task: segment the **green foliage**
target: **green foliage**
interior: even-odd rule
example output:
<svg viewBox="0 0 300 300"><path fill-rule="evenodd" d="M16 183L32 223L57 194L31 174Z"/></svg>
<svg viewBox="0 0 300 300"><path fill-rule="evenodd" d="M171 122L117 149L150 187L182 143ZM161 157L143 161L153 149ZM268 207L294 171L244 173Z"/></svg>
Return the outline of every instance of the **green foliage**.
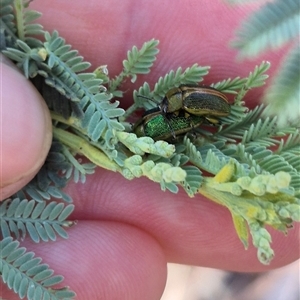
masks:
<svg viewBox="0 0 300 300"><path fill-rule="evenodd" d="M181 67L178 68L175 73L172 69L168 74L167 73L164 77L160 77L154 87L154 91L150 91L150 86L146 81L144 84L137 92L136 89L133 93L134 103L132 107L127 110L127 114L133 110L139 107L143 107L147 109L153 108L155 106L155 102L159 103L169 89L175 86L178 86L182 84L193 84L201 82L203 80L203 76L207 75L210 68L209 66L203 67L197 65L199 64L195 64L191 67L189 67L183 71ZM145 98L139 98L138 95L146 96L154 100L153 102L145 101Z"/></svg>
<svg viewBox="0 0 300 300"><path fill-rule="evenodd" d="M71 205L66 206L62 203L57 203L53 201L46 205L45 201L41 202L37 202L33 200L28 201L27 198L21 201L18 197L12 200L8 199L2 202L0 206L1 226L1 232L3 238L13 235L18 239L24 239L27 233L33 241L37 243L41 240L46 242L50 240L55 241L57 235L63 238L69 237L63 227L69 227L74 223L65 220L72 212L75 206Z"/></svg>
<svg viewBox="0 0 300 300"><path fill-rule="evenodd" d="M23 41L30 47L39 47L43 44L39 40L33 37L35 35L43 35L44 33L42 25L38 24L32 22L38 19L41 15L41 13L27 9L27 5L24 5L24 0L15 0L14 3L16 16L17 34L18 38Z"/></svg>
<svg viewBox="0 0 300 300"><path fill-rule="evenodd" d="M126 77L131 77L131 82L134 83L137 78L137 74L147 74L149 73L154 61L156 60L156 56L160 50L157 49L158 41L153 39L148 42L144 43L144 44L140 50L135 46L131 49L133 50L127 52L127 60L123 60L123 65L124 69L115 79L110 81L109 87L109 91L114 94L117 92L122 93L121 91L116 91L117 87L123 82Z"/></svg>
<svg viewBox="0 0 300 300"><path fill-rule="evenodd" d="M290 43L292 47L280 64L280 70L274 78L271 85L265 94L264 103L270 104L265 112L269 116L277 115L279 124L283 127L288 123L296 125L300 116L300 67L299 60L300 52L299 41L300 29L299 25L300 13L300 4L298 0L289 0L285 1L279 0L265 3L256 11L251 14L242 24L236 34L236 37L232 45L240 50L239 57L253 57L258 55L267 50L276 50ZM242 1L233 1L227 0L230 2L244 2Z"/></svg>
<svg viewBox="0 0 300 300"><path fill-rule="evenodd" d="M247 78L243 78L237 77L233 79L230 78L211 85L213 87L221 92L230 94L230 93L234 94L238 93L235 91L242 89L247 80Z"/></svg>
<svg viewBox="0 0 300 300"><path fill-rule="evenodd" d="M19 295L20 299L26 297L30 300L51 299L55 300L64 299L72 299L75 297L75 293L67 288L55 288L56 285L62 282L63 277L58 275L53 275L54 271L50 269L47 264L41 263L42 259L35 256L33 252L27 252L24 247L20 247L18 241L13 241L11 237L5 237L0 243L1 255L0 266L0 270L3 282L7 284L8 288L12 290Z"/></svg>
<svg viewBox="0 0 300 300"><path fill-rule="evenodd" d="M296 126L299 121L300 113L300 90L299 86L300 80L300 70L299 66L300 56L300 47L298 42L288 53L285 58L282 62L280 68L282 69L274 79L273 83L268 90L265 97L264 102L269 105L266 111L266 115L277 115L279 124L283 128L286 122L287 122Z"/></svg>
<svg viewBox="0 0 300 300"><path fill-rule="evenodd" d="M84 183L86 179L86 174L94 174L95 165L90 163L81 163L81 161L75 158L68 148L56 141L53 141L48 155L44 164L37 175L25 186L14 195L12 196L22 199L27 198L27 194L32 199L38 202L41 202L55 198L60 199L66 202L72 202L70 196L63 192L62 187L63 189L71 178L76 182L80 181L80 182Z"/></svg>
<svg viewBox="0 0 300 300"><path fill-rule="evenodd" d="M1 42L1 50L5 49L6 45L12 46L14 45L17 38L16 36L17 30L15 20L15 16L13 12L13 1L11 0L1 0L0 3L0 21L1 37L2 35Z"/></svg>
<svg viewBox="0 0 300 300"><path fill-rule="evenodd" d="M237 170L236 161L230 160L219 172L214 178L205 178L205 182L200 188L200 192L214 201L227 207L231 212L237 233L240 239L246 248L248 247L248 237L246 223L252 236L253 245L257 248L258 259L264 264L269 264L274 256L274 252L271 247L271 237L264 225L269 225L276 229L286 233L293 222L299 222L300 218L300 200L293 196L293 192L288 189L291 177L289 173L281 171L274 174L264 173L261 175L254 175L249 173L249 176L241 176L236 180L236 172Z"/></svg>
<svg viewBox="0 0 300 300"><path fill-rule="evenodd" d="M203 181L202 172L197 167L188 165L183 165L182 168L186 173L186 177L184 182L182 183L182 187L184 188L188 195L192 196L193 195L197 193Z"/></svg>
<svg viewBox="0 0 300 300"><path fill-rule="evenodd" d="M275 49L280 47L299 36L299 19L300 15L299 6L299 1L295 0L286 0L288 1L275 0L275 1L267 3L250 16L248 20L245 20L237 34L236 40L233 42L233 46L241 50L240 55L245 56L255 56L257 55L267 48Z"/></svg>
<svg viewBox="0 0 300 300"><path fill-rule="evenodd" d="M279 126L277 117L265 117L265 109L262 104L249 111L245 105L243 97L254 88L264 85L270 64L264 61L244 78L229 78L210 85L230 97L231 112L228 116L219 118L221 126L213 126L204 120L200 127L194 128L184 136L179 136L175 142L155 141L149 137L136 137L128 120L134 120L137 111L156 107L170 88L184 84L199 84L209 72L209 66L200 67L196 64L184 70L180 67L159 78L153 88L146 82L138 89L133 92L133 104L124 112L115 98L122 98L123 92L119 89L128 77L134 83L138 74L147 74L156 59L158 40L147 41L140 49L134 46L123 62L123 71L114 78L110 78L106 66L99 66L93 73L85 72L90 66L55 30L52 34L43 31L39 24L31 24L40 14L24 10L25 3L19 0L1 0L0 10L2 53L16 62L17 66L30 78L44 98L50 110L53 123L53 138L52 146L44 165L32 181L0 206L2 242L3 249L11 249L22 256L22 266L31 263L34 254L24 254L26 250L20 250L18 242L12 240L10 235L22 240L28 234L35 242L55 240L57 236L68 238L65 229L74 223L66 220L73 211L73 205L55 202L55 198L71 203L71 198L62 190L70 180L84 183L87 175L93 173L96 166L120 173L129 180L143 176L160 184L162 190L168 190L176 194L181 186L191 198L200 193L230 210L237 234L244 246L248 247L249 232L258 251L258 259L265 264L269 263L274 255L271 245L271 237L264 226L268 225L285 233L294 222L299 222L300 194L299 131L295 127ZM29 299L36 299L40 295L47 292L55 294L51 299L71 298L74 294L67 290L44 289L43 277L38 271L31 277L17 267L12 271L10 255L2 255L2 277L6 284L22 297L26 292ZM31 36L43 33L44 41L38 42ZM295 64L297 57L297 49L290 59L289 65ZM92 163L82 162L76 155L82 155ZM285 77L297 73L297 67ZM51 272L45 271L50 282Z"/></svg>

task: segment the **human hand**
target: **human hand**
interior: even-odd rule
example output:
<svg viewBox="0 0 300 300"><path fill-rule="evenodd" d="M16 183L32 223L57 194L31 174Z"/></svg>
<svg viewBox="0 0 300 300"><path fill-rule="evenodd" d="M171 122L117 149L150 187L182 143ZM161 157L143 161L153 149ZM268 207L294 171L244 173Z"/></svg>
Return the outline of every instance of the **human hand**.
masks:
<svg viewBox="0 0 300 300"><path fill-rule="evenodd" d="M226 209L211 202L199 195L191 199L182 190L176 195L167 192L163 193L158 185L144 178L127 181L120 175L99 168L95 174L88 177L85 185L70 183L65 191L72 196L76 208L72 217L78 220L78 225L68 230L69 239L53 243L34 244L27 239L23 244L38 255L58 273L65 276L64 283L76 291L79 299L159 299L164 288L166 277L166 265L168 261L245 272L262 271L288 264L299 257L298 249L299 239L297 230L290 231L286 238L282 233L272 231L273 245L276 255L270 266L263 266L257 260L255 247L245 251L234 230L230 214ZM180 5L173 1L158 1L154 2L128 1L34 1L30 7L43 13L42 23L49 32L55 29L94 66L107 64L111 75L118 74L122 67L121 61L125 58L127 50L154 37L160 40L160 54L150 74L140 78L132 88L136 88L145 80L154 83L161 75L180 66L184 68L195 63L212 66L210 75L206 77L206 84L230 77L245 76L264 59L271 61L274 73L281 54L266 54L255 61L239 63L235 61L236 51L229 48L228 44L240 20L249 12L249 8L245 11L229 8L222 2L208 1L200 6L198 1L190 1ZM16 178L15 174L22 174L22 179L29 170L37 169L37 160L41 164L49 146L50 132L48 117L39 101L39 97L35 92L23 99L24 89L15 88L31 85L16 72L12 81L6 85L3 78L3 99L13 99L19 102L8 107L13 112L3 109L3 116L14 116L19 110L18 122L3 122L4 134L21 133L12 140L18 144L15 148L21 152L10 151L8 140L3 136L3 152L10 162L3 172L12 182ZM250 91L251 99L259 99L264 89ZM18 299L3 287L2 298ZM129 91L124 106L131 102ZM23 163L28 163L22 170L17 170ZM12 92L16 95L12 98L5 95ZM11 163L20 158L19 162L12 167ZM23 125L26 120L31 125ZM10 90L5 88L10 83Z"/></svg>

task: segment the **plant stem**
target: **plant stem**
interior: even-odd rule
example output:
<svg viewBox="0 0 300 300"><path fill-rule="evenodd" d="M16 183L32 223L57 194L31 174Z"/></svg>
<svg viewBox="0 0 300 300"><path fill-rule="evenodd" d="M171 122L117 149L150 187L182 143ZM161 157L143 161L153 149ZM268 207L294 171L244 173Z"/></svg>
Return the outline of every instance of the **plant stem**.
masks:
<svg viewBox="0 0 300 300"><path fill-rule="evenodd" d="M92 162L97 165L108 170L121 172L120 167L116 163L112 161L101 151L82 138L76 135L61 129L53 126L53 136L66 146L70 148L77 153L82 154Z"/></svg>

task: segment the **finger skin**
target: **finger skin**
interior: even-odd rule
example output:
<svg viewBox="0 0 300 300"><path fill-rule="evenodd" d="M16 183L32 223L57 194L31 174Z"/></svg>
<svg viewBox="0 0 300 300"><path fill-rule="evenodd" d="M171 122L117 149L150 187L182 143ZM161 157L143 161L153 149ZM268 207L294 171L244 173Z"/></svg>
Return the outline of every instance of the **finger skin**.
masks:
<svg viewBox="0 0 300 300"><path fill-rule="evenodd" d="M76 290L77 295L77 299L102 299L147 300L160 299L164 289L167 273L165 257L158 242L141 230L129 225L113 222L79 221L78 225L68 231L70 238L67 240L60 240L56 243L50 242L48 243L36 244L28 242L23 244L36 253L36 256L41 256L43 259L43 263L50 263L50 268L55 270L55 274L63 275L65 279L62 286L68 285L71 289ZM18 298L3 285L0 295L6 299L14 300Z"/></svg>
<svg viewBox="0 0 300 300"><path fill-rule="evenodd" d="M76 291L79 299L89 298L94 299L118 299L122 294L124 299L141 299L160 299L166 279L166 261L245 272L260 272L283 266L299 258L299 227L290 231L287 237L280 233L272 231L273 245L276 255L270 266L264 266L258 262L255 248L251 247L246 252L234 231L233 225L227 210L199 196L191 199L181 192L175 196L168 192L162 193L158 185L151 184L145 179L139 179L129 182L119 175L99 169L94 176L89 178L84 185L70 184L68 192L72 194L76 207L73 217L79 223L68 231L70 236L69 240L50 243L34 244L28 241L21 244L34 252L58 274L65 275L65 283ZM2 296L14 299L4 286Z"/></svg>
<svg viewBox="0 0 300 300"><path fill-rule="evenodd" d="M153 85L159 78L171 70L175 70L179 67L185 68L197 63L202 66L211 66L210 72L203 83L208 84L229 78L248 76L251 71L264 60L270 60L272 67L268 74L275 73L285 49L264 53L254 59L248 60L237 60L238 51L230 47L229 43L235 37L235 33L242 20L257 8L257 4L236 6L227 5L225 1L203 1L191 0L183 4L167 1L121 1L116 0L108 1L74 1L70 2L57 0L46 0L42 1L34 1L31 7L43 13L42 20L46 30L51 32L56 28L62 37L83 55L92 64L93 68L104 64L108 66L111 78L122 72L122 62L127 56L127 52L134 45L141 47L143 43L154 38L159 40L159 53L149 75L138 75L138 80L133 84L129 82L124 86L130 90L138 88L146 81ZM251 95L246 96L247 105L251 107L258 102L265 88L261 87L251 91ZM132 94L128 91L122 101L122 107L132 102ZM56 15L55 22L52 17Z"/></svg>
<svg viewBox="0 0 300 300"><path fill-rule="evenodd" d="M73 217L77 219L112 220L131 224L144 230L155 238L160 244L165 252L168 261L185 264L189 264L245 272L258 272L265 271L288 264L299 258L300 237L299 232L299 223L285 235L268 227L273 239L271 245L275 252L275 257L269 266L262 265L257 258L257 249L251 245L251 236L249 240L249 248L246 252L236 234L230 214L227 209L208 200L200 195L190 199L182 189L175 195L169 192L162 193L158 184L150 183L146 178L136 179L129 181L125 179L120 175L99 169L92 177L87 177L87 182L83 185L70 184L67 190L73 197L76 204L76 209Z"/></svg>
<svg viewBox="0 0 300 300"><path fill-rule="evenodd" d="M158 185L144 178L127 181L121 175L97 169L96 174L88 177L86 185L70 183L66 191L73 197L76 208L73 218L79 220L79 224L70 230L71 239L65 242L29 246L45 259L57 272L65 275L67 284L81 295L105 295L104 299L114 299L116 292L106 282L102 285L100 279L97 284L91 283L73 269L74 257L76 257L76 268L84 270L98 278L111 271L111 266L105 264L105 260L120 262L129 261L132 268L139 266L137 271L128 276L126 268L119 268L120 277L129 279L119 288L120 294L124 291L135 299L133 295L146 296L152 289L153 300L160 298L161 288L165 281L165 262L170 261L241 271L264 271L287 264L299 257L299 226L290 232L286 238L280 233L272 231L274 248L276 255L270 266L263 266L256 259L256 249L250 246L248 251L244 250L234 231L230 215L227 210L199 196L189 199L182 190L177 196L167 192L163 193ZM212 70L203 83L208 84L230 77L246 76L263 60L269 60L272 64L271 74L275 72L284 51L263 54L253 60L236 61L237 51L228 47L238 24L254 7L248 6L244 8L227 7L224 1L199 1L192 0L180 5L175 1L73 1L46 0L33 2L31 7L44 13L42 20L46 30L56 30L95 67L107 63L111 78L122 70L122 61L133 45L141 46L145 41L155 38L160 40L160 52L150 74L139 78L135 84L127 83L122 87L129 90L122 101L122 108L132 103L131 91L147 81L153 84L167 72L180 66L186 68L197 62L201 66L210 65ZM100 240L110 245L112 250L123 244L124 235L140 252L148 256L146 267L158 278L156 283L142 274L143 258L137 258L136 262L131 251L108 253L94 246ZM108 228L104 222L111 222L118 226L129 224L137 230L144 232L144 238L137 238L134 230L120 233L116 227ZM249 107L257 104L265 88L258 88L248 93L246 100ZM76 241L89 246L90 256L83 252L77 253L78 248L73 243L74 235ZM55 253L61 247L67 249L61 259ZM94 230L101 232L100 239L94 237ZM135 282L139 282L139 275L146 282L132 286ZM112 232L118 233L118 238L111 239ZM93 265L88 260L95 255ZM99 258L94 254L97 249L100 253ZM150 261L154 262L152 270Z"/></svg>
<svg viewBox="0 0 300 300"><path fill-rule="evenodd" d="M52 136L51 130L52 126L49 111L40 95L29 81L17 70L13 67L6 60L1 62L1 99L0 114L1 118L0 145L0 200L4 199L20 189L31 180L41 167L51 146Z"/></svg>

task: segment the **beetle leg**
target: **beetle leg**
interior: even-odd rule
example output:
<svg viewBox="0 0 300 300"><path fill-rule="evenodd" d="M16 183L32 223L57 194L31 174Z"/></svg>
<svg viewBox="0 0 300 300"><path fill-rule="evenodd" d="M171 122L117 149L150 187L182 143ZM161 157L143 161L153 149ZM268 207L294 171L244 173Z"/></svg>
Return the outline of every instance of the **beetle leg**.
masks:
<svg viewBox="0 0 300 300"><path fill-rule="evenodd" d="M216 126L217 125L221 125L221 124L220 120L207 116L205 116L205 120L212 125Z"/></svg>

